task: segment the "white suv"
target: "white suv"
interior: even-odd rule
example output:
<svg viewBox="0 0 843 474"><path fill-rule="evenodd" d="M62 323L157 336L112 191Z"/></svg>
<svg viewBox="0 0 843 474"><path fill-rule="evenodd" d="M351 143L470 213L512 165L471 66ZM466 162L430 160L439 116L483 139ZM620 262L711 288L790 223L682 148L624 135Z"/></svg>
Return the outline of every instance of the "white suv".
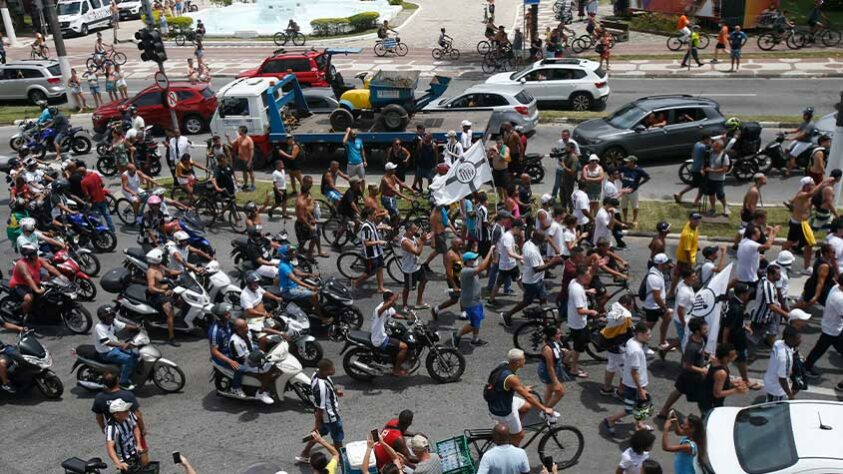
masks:
<svg viewBox="0 0 843 474"><path fill-rule="evenodd" d="M486 84L523 84L524 88L542 105L555 105L563 103L577 111L604 109L610 93L607 73L599 67L599 63L590 60L571 58L551 58L538 61L519 71L511 73L501 73L493 75L486 80Z"/></svg>

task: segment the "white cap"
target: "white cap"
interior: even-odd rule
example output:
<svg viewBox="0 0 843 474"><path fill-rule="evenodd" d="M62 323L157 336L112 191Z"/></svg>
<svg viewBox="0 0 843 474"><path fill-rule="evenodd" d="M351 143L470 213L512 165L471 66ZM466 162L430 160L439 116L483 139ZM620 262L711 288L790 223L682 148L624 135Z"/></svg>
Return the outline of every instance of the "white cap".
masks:
<svg viewBox="0 0 843 474"><path fill-rule="evenodd" d="M546 193L542 195L540 199L541 204L545 204L550 202L554 199L553 198L550 194Z"/></svg>
<svg viewBox="0 0 843 474"><path fill-rule="evenodd" d="M132 406L132 403L119 398L112 401L109 406L109 412L112 413L124 412L130 410Z"/></svg>
<svg viewBox="0 0 843 474"><path fill-rule="evenodd" d="M669 263L671 261L669 257L665 254L663 253L659 253L653 258L653 262L658 265L661 264Z"/></svg>
<svg viewBox="0 0 843 474"><path fill-rule="evenodd" d="M429 448L429 442L427 438L420 434L413 436L409 441L409 446L411 450L416 451L427 451Z"/></svg>
<svg viewBox="0 0 843 474"><path fill-rule="evenodd" d="M447 137L456 137L456 132L453 130L449 130L447 133Z"/></svg>
<svg viewBox="0 0 843 474"><path fill-rule="evenodd" d="M470 126L468 127L472 126L472 122L471 122L467 120L463 120L461 123L461 126L463 127Z"/></svg>
<svg viewBox="0 0 843 474"><path fill-rule="evenodd" d="M189 239L189 235L184 231L178 231L173 234L174 239L178 242L179 241L187 240Z"/></svg>
<svg viewBox="0 0 843 474"><path fill-rule="evenodd" d="M783 267L790 266L795 260L794 255L789 251L783 249L778 255L775 261L779 266L785 266Z"/></svg>
<svg viewBox="0 0 843 474"><path fill-rule="evenodd" d="M806 176L800 179L800 184L801 186L805 186L810 184L814 184L814 182L813 178Z"/></svg>
<svg viewBox="0 0 843 474"><path fill-rule="evenodd" d="M792 309L788 314L788 321L789 323L800 320L802 321L806 321L810 319L811 315L803 310L799 309Z"/></svg>
<svg viewBox="0 0 843 474"><path fill-rule="evenodd" d="M600 158L595 154L591 154L588 159L589 162L594 161L600 161Z"/></svg>
<svg viewBox="0 0 843 474"><path fill-rule="evenodd" d="M397 169L397 164L390 162L388 162L387 164L386 162L385 169L388 171Z"/></svg>

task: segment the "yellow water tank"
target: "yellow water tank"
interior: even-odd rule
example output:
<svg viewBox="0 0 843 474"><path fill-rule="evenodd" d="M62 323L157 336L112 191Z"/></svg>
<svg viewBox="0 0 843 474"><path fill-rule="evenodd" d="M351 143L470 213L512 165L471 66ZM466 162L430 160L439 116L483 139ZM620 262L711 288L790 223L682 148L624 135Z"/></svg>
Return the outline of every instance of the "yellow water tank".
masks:
<svg viewBox="0 0 843 474"><path fill-rule="evenodd" d="M343 93L341 97L341 101L347 101L351 103L355 110L369 109L371 108L370 97L370 89L353 89Z"/></svg>

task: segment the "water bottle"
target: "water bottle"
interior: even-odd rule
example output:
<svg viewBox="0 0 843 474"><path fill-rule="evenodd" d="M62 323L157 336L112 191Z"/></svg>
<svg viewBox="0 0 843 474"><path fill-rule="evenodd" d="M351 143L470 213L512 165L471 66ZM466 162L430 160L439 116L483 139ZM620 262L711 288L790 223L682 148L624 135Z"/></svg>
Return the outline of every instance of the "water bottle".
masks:
<svg viewBox="0 0 843 474"><path fill-rule="evenodd" d="M321 208L320 203L319 201L315 201L314 209L313 211L314 215L317 220L321 219Z"/></svg>

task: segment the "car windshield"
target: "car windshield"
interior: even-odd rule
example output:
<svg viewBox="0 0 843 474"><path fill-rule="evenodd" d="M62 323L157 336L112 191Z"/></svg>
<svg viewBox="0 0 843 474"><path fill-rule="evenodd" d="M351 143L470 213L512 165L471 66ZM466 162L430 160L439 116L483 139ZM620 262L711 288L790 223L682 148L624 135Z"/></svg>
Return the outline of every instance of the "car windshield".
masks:
<svg viewBox="0 0 843 474"><path fill-rule="evenodd" d="M601 79L606 77L606 73L603 69L598 67L598 68L594 70L595 75Z"/></svg>
<svg viewBox="0 0 843 474"><path fill-rule="evenodd" d="M71 3L58 3L57 14L58 16L69 15L74 15L79 13L81 6L81 2L75 2Z"/></svg>
<svg viewBox="0 0 843 474"><path fill-rule="evenodd" d="M742 469L748 473L766 473L784 469L795 464L798 460L791 424L789 404L783 403L776 403L757 406L744 409L737 414L734 426L734 440L735 450Z"/></svg>
<svg viewBox="0 0 843 474"><path fill-rule="evenodd" d="M644 117L648 113L634 104L628 104L615 112L605 120L614 127L621 129L630 129Z"/></svg>
<svg viewBox="0 0 843 474"><path fill-rule="evenodd" d="M522 90L522 91L515 95L515 98L522 104L529 104L535 99L526 90Z"/></svg>

